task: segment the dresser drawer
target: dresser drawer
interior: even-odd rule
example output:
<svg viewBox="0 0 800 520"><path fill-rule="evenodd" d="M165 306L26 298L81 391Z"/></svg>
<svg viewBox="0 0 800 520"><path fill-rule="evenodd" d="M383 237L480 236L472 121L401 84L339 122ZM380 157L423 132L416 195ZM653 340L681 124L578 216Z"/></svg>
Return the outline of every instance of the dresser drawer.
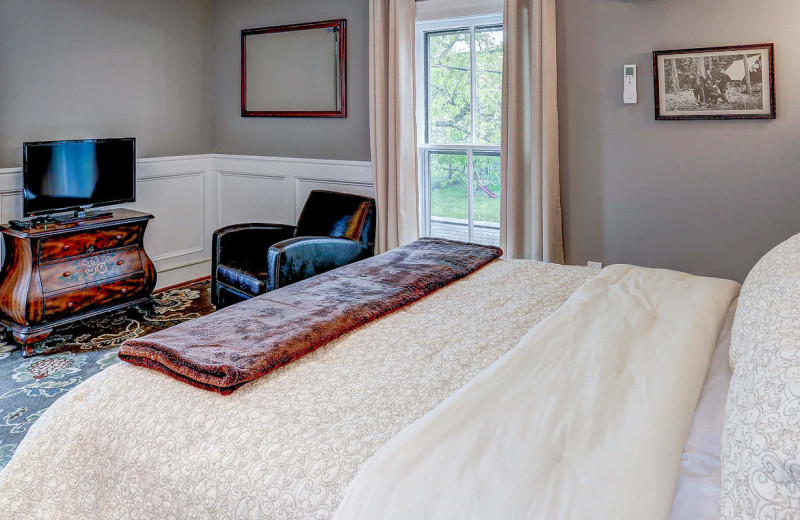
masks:
<svg viewBox="0 0 800 520"><path fill-rule="evenodd" d="M76 290L44 297L44 316L46 320L54 319L62 316L71 315L85 309L97 308L110 304L117 304L144 296L149 292L145 286L143 273L129 278L100 285L78 288Z"/></svg>
<svg viewBox="0 0 800 520"><path fill-rule="evenodd" d="M40 269L43 293L49 293L86 285L91 285L110 278L116 278L142 271L142 262L137 248L106 253L44 265Z"/></svg>
<svg viewBox="0 0 800 520"><path fill-rule="evenodd" d="M63 235L58 237L42 239L40 243L40 262L46 262L81 255L133 245L137 244L140 233L140 226L136 224L129 224L107 229L96 229Z"/></svg>

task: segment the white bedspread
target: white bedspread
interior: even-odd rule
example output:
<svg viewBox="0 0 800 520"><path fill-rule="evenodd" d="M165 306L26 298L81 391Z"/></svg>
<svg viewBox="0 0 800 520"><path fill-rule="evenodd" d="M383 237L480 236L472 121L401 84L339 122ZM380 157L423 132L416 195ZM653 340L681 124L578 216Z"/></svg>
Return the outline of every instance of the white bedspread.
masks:
<svg viewBox="0 0 800 520"><path fill-rule="evenodd" d="M735 282L690 276L681 273L613 265L578 290L558 311L526 335L514 349L431 412L393 438L364 466L350 486L336 518L347 519L557 519L657 520L669 518L680 466L680 457L716 342L730 303L740 290Z"/></svg>
<svg viewBox="0 0 800 520"><path fill-rule="evenodd" d="M307 356L225 397L197 389L154 371L122 364L101 372L62 397L38 419L0 476L0 516L11 518L94 518L203 519L260 518L266 519L329 518L341 500L345 488L367 460L394 435L432 409L508 351L533 326L558 308L575 289L597 272L586 268L557 266L526 261L497 261L467 278L393 314L350 333Z"/></svg>

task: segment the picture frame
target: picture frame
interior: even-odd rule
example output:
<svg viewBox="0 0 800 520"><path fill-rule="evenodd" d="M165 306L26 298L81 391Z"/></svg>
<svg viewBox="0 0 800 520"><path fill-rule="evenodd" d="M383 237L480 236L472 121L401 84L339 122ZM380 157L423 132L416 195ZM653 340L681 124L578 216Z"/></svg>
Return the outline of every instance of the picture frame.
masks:
<svg viewBox="0 0 800 520"><path fill-rule="evenodd" d="M241 31L241 117L345 118L347 114L346 75L346 19L246 29Z"/></svg>
<svg viewBox="0 0 800 520"><path fill-rule="evenodd" d="M655 110L655 120L725 120L748 119L776 119L776 105L774 58L774 43L653 51Z"/></svg>

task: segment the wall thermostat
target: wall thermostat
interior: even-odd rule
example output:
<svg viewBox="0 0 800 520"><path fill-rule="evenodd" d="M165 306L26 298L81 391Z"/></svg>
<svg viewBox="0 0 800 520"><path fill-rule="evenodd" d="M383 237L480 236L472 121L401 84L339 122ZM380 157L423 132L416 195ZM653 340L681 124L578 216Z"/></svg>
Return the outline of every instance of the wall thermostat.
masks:
<svg viewBox="0 0 800 520"><path fill-rule="evenodd" d="M624 65L624 82L623 101L627 104L635 104L638 100L638 96L636 88L636 65L631 64L629 65Z"/></svg>

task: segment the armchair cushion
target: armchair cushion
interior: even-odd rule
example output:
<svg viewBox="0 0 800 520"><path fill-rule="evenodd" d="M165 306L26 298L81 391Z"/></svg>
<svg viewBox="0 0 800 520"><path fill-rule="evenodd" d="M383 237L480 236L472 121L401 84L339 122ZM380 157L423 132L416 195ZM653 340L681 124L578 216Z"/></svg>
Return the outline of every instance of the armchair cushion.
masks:
<svg viewBox="0 0 800 520"><path fill-rule="evenodd" d="M222 264L217 267L217 279L222 282L240 290L253 296L257 296L266 292L266 283L267 275L266 262L262 261L257 264L249 262L241 262L233 261L227 264Z"/></svg>
<svg viewBox="0 0 800 520"><path fill-rule="evenodd" d="M353 262L371 256L371 249L369 245L344 238L320 237L297 237L274 244L269 250L267 261L268 265L266 283L266 290L270 291Z"/></svg>
<svg viewBox="0 0 800 520"><path fill-rule="evenodd" d="M245 223L223 227L214 232L212 242L212 291L211 298L214 305L221 306L220 293L224 288L219 282L237 289L244 294L239 295L242 299L245 295L256 296L266 291L266 258L269 247L275 243L294 236L295 226L275 224Z"/></svg>

